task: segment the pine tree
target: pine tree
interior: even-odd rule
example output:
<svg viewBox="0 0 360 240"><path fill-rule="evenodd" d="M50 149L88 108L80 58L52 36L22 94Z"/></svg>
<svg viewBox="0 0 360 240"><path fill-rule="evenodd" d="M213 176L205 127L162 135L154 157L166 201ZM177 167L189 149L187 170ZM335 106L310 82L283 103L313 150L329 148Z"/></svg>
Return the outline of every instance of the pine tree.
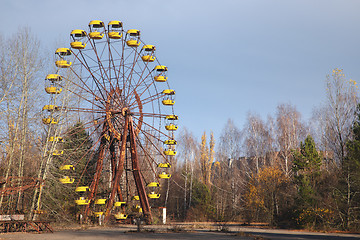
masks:
<svg viewBox="0 0 360 240"><path fill-rule="evenodd" d="M306 208L311 207L316 207L317 203L317 194L316 187L319 180L320 174L320 169L322 162L322 158L316 149L315 143L312 137L308 135L304 142L305 143L301 142L300 146L300 150L293 153L294 157L293 164L293 169L295 182L298 187L299 202Z"/></svg>

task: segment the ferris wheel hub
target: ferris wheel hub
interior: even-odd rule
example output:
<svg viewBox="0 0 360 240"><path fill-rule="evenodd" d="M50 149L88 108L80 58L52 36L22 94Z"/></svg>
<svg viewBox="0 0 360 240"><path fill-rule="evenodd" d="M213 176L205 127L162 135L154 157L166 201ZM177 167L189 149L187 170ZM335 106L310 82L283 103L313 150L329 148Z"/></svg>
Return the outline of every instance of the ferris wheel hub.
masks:
<svg viewBox="0 0 360 240"><path fill-rule="evenodd" d="M122 112L122 114L124 117L129 114L129 111L127 107L124 107L121 112Z"/></svg>

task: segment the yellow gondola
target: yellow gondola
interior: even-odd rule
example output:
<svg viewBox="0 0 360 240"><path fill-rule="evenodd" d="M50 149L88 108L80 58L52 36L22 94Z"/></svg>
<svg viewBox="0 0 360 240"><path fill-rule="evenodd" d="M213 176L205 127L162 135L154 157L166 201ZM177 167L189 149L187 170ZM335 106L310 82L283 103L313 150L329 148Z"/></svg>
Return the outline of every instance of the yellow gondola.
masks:
<svg viewBox="0 0 360 240"><path fill-rule="evenodd" d="M62 150L53 150L55 151L51 154L54 156L58 156L63 155L64 151Z"/></svg>
<svg viewBox="0 0 360 240"><path fill-rule="evenodd" d="M86 36L87 35L85 31L84 30L76 29L74 31L73 29L71 33L70 33L73 38L82 38Z"/></svg>
<svg viewBox="0 0 360 240"><path fill-rule="evenodd" d="M93 212L96 218L97 217L98 217L104 214L104 212Z"/></svg>
<svg viewBox="0 0 360 240"><path fill-rule="evenodd" d="M64 59L64 58L70 55L71 55L71 50L67 48L58 48L55 52L55 53L57 56L58 60L55 61L56 66L60 68L67 68L71 66L72 64L73 63Z"/></svg>
<svg viewBox="0 0 360 240"><path fill-rule="evenodd" d="M171 164L169 163L160 163L156 166L162 168L170 168L171 166Z"/></svg>
<svg viewBox="0 0 360 240"><path fill-rule="evenodd" d="M144 45L143 48L142 48L145 53L143 54L142 59L145 62L154 62L156 58L153 54L154 53L156 48L155 47L154 45Z"/></svg>
<svg viewBox="0 0 360 240"><path fill-rule="evenodd" d="M140 200L139 196L134 196L133 195L132 200L136 200L136 201Z"/></svg>
<svg viewBox="0 0 360 240"><path fill-rule="evenodd" d="M170 149L166 150L164 152L165 155L170 156L174 156L178 153L177 152Z"/></svg>
<svg viewBox="0 0 360 240"><path fill-rule="evenodd" d="M132 210L133 212L137 212L141 213L142 212L142 208L138 205L137 205L133 207Z"/></svg>
<svg viewBox="0 0 360 240"><path fill-rule="evenodd" d="M51 136L50 138L49 136L49 141L52 142L64 142L63 138L61 137L55 137Z"/></svg>
<svg viewBox="0 0 360 240"><path fill-rule="evenodd" d="M178 116L176 115L167 115L166 118L168 120L178 120Z"/></svg>
<svg viewBox="0 0 360 240"><path fill-rule="evenodd" d="M72 48L77 49L84 49L86 47L86 43L85 43L78 41L74 41L76 42L71 42L70 44Z"/></svg>
<svg viewBox="0 0 360 240"><path fill-rule="evenodd" d="M162 104L168 106L174 105L175 101L171 99L164 99L166 100L162 100Z"/></svg>
<svg viewBox="0 0 360 240"><path fill-rule="evenodd" d="M109 38L114 39L120 39L122 36L122 29L121 31L122 26L122 22L118 21L110 21L108 24L108 34Z"/></svg>
<svg viewBox="0 0 360 240"><path fill-rule="evenodd" d="M155 76L154 79L156 82L166 82L168 78L164 76L160 75L161 76Z"/></svg>
<svg viewBox="0 0 360 240"><path fill-rule="evenodd" d="M59 122L59 120L58 119L47 117L49 118L44 118L43 117L42 122L47 125L52 124L58 124Z"/></svg>
<svg viewBox="0 0 360 240"><path fill-rule="evenodd" d="M130 47L138 47L140 44L139 38L140 36L140 31L136 29L131 29L127 31L127 35L130 36L130 39L126 41L126 44Z"/></svg>
<svg viewBox="0 0 360 240"><path fill-rule="evenodd" d="M65 60L57 60L56 62L55 60L55 65L60 68L67 68L71 66L72 64L73 63Z"/></svg>
<svg viewBox="0 0 360 240"><path fill-rule="evenodd" d="M154 70L156 70L158 72L164 72L168 71L168 68L164 65L158 65L156 66L155 66Z"/></svg>
<svg viewBox="0 0 360 240"><path fill-rule="evenodd" d="M169 131L176 131L178 128L178 126L173 124L168 124L170 125L165 125L165 129Z"/></svg>
<svg viewBox="0 0 360 240"><path fill-rule="evenodd" d="M89 23L89 25L90 31L89 36L91 39L95 39L98 40L103 38L104 34L99 32L97 29L102 28L104 28L104 23L102 21L96 20L94 20Z"/></svg>
<svg viewBox="0 0 360 240"><path fill-rule="evenodd" d="M103 205L106 204L106 200L108 199L96 199L95 202L95 204L99 205Z"/></svg>
<svg viewBox="0 0 360 240"><path fill-rule="evenodd" d="M162 91L163 94L168 95L175 95L175 91L171 89L166 89Z"/></svg>
<svg viewBox="0 0 360 240"><path fill-rule="evenodd" d="M88 205L90 202L90 200L85 198L86 197L80 197L80 198L75 200L75 203L78 205Z"/></svg>
<svg viewBox="0 0 360 240"><path fill-rule="evenodd" d="M123 220L127 219L128 215L121 213L116 213L118 214L114 214L115 219L119 220Z"/></svg>
<svg viewBox="0 0 360 240"><path fill-rule="evenodd" d="M171 176L171 174L169 174L162 172L164 173L160 173L159 176L158 174L159 178L164 179L169 179Z"/></svg>
<svg viewBox="0 0 360 240"><path fill-rule="evenodd" d="M90 188L87 186L80 186L76 188L75 191L76 192L85 192L90 191Z"/></svg>
<svg viewBox="0 0 360 240"><path fill-rule="evenodd" d="M53 82L57 82L62 81L62 76L58 74L48 74L45 79L50 81Z"/></svg>
<svg viewBox="0 0 360 240"><path fill-rule="evenodd" d="M63 57L72 55L71 54L71 50L68 48L59 48L55 51L55 55L56 53L57 55Z"/></svg>
<svg viewBox="0 0 360 240"><path fill-rule="evenodd" d="M150 198L155 199L160 198L160 194L158 193L150 192L152 193L147 194L148 198Z"/></svg>
<svg viewBox="0 0 360 240"><path fill-rule="evenodd" d="M72 42L70 44L72 48L79 49L84 49L86 47L86 43L82 41L85 36L86 36L86 32L83 30L75 29L77 30L73 30L70 34L71 38L72 38Z"/></svg>
<svg viewBox="0 0 360 240"><path fill-rule="evenodd" d="M130 40L126 41L126 44L130 47L138 47L140 45L140 41L136 40Z"/></svg>
<svg viewBox="0 0 360 240"><path fill-rule="evenodd" d="M60 94L62 92L62 88L53 86L49 86L51 87L45 87L45 91L49 94Z"/></svg>
<svg viewBox="0 0 360 240"><path fill-rule="evenodd" d="M170 140L165 140L163 143L167 145L176 145L177 143L177 141L172 139L168 139Z"/></svg>
<svg viewBox="0 0 360 240"><path fill-rule="evenodd" d="M144 55L143 57L142 55L142 60L145 62L154 62L156 58L155 56L148 55Z"/></svg>
<svg viewBox="0 0 360 240"><path fill-rule="evenodd" d="M65 176L61 178L60 177L60 182L64 184L70 184L74 183L75 179L73 178L67 177L69 176Z"/></svg>
<svg viewBox="0 0 360 240"><path fill-rule="evenodd" d="M146 186L149 187L160 187L160 184L157 182L151 182Z"/></svg>
<svg viewBox="0 0 360 240"><path fill-rule="evenodd" d="M54 105L44 105L44 108L43 106L42 110L46 110L50 111L59 110L58 106Z"/></svg>
<svg viewBox="0 0 360 240"><path fill-rule="evenodd" d="M115 202L114 205L116 207L121 207L121 206L126 204L126 202Z"/></svg>
<svg viewBox="0 0 360 240"><path fill-rule="evenodd" d="M60 170L75 170L74 166L72 165L62 165L60 168Z"/></svg>

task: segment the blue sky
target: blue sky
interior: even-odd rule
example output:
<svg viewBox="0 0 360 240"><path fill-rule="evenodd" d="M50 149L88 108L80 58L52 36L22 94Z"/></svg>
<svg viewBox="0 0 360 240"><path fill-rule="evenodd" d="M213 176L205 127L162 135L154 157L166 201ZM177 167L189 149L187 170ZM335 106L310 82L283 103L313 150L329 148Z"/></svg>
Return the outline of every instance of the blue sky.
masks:
<svg viewBox="0 0 360 240"><path fill-rule="evenodd" d="M265 119L268 114L274 114L279 103L290 103L295 105L306 121L314 108L325 101L325 89L324 80L333 68L343 68L347 78L360 80L360 13L360 0L224 0L220 1L206 0L191 1L187 0L168 0L164 1L148 0L105 0L101 1L85 0L67 1L35 0L31 1L19 0L2 0L2 5L0 9L1 33L6 36L16 32L19 26L28 26L39 39L45 49L52 53L59 43L68 43L70 30L79 28L87 30L89 21L96 19L104 21L117 20L123 21L125 29L136 28L141 30L143 42L157 46L157 56L160 62L169 68L169 84L177 92L175 110L180 119L179 126L188 128L199 138L203 131L213 131L217 138L230 117L240 129L245 123L248 112L257 113Z"/></svg>

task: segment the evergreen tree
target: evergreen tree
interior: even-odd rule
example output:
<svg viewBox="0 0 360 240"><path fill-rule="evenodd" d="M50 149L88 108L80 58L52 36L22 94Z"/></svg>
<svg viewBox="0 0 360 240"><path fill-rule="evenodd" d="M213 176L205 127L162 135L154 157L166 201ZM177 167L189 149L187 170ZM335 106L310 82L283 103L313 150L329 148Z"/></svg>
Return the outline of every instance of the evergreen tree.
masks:
<svg viewBox="0 0 360 240"><path fill-rule="evenodd" d="M326 216L322 216L323 211L320 207L321 203L321 198L318 187L319 188L321 173L320 169L322 162L322 157L316 149L315 143L312 137L309 134L303 143L302 141L300 145L300 150L293 152L294 159L292 168L294 175L294 180L297 187L298 194L295 200L296 202L296 214L297 224L302 225L309 225L313 227L323 222Z"/></svg>
<svg viewBox="0 0 360 240"><path fill-rule="evenodd" d="M322 158L316 149L315 143L312 137L309 135L300 145L300 151L294 151L293 169L295 182L298 187L298 192L302 203L308 207L316 205L316 187L319 179L320 173L320 169L322 162Z"/></svg>
<svg viewBox="0 0 360 240"><path fill-rule="evenodd" d="M63 154L54 156L53 165L50 169L51 175L47 181L48 188L44 196L44 205L46 205L48 209L51 209L51 215L62 220L73 220L78 209L74 201L78 196L75 192L76 183L80 180L80 185L89 186L94 175L95 164L94 163L94 153L91 148L92 142L88 133L81 122L79 122L67 129L63 137L64 142L59 145L58 152L62 152ZM60 178L66 177L65 176L76 179L73 184L63 184L60 182ZM64 165L73 165L75 170L59 170ZM87 171L83 171L86 165Z"/></svg>

